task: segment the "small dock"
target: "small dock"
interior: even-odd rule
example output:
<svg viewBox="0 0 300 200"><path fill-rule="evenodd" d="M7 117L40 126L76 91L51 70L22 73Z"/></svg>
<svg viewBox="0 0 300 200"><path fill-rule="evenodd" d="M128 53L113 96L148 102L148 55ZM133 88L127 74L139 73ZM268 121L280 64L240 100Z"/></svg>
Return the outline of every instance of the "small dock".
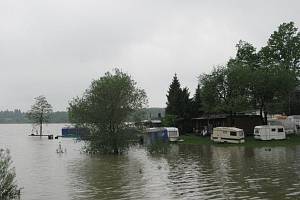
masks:
<svg viewBox="0 0 300 200"><path fill-rule="evenodd" d="M40 137L48 137L48 139L53 139L53 134L44 134L40 135L36 134L31 134L27 136Z"/></svg>

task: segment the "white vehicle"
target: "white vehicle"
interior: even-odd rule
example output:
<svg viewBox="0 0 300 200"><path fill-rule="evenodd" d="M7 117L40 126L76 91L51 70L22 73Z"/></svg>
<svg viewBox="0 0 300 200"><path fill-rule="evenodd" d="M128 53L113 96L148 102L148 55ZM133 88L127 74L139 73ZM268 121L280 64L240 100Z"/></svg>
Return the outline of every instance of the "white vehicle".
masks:
<svg viewBox="0 0 300 200"><path fill-rule="evenodd" d="M171 141L177 141L179 137L179 133L178 128L172 127L165 127L164 130L166 130L169 140L169 141L173 142Z"/></svg>
<svg viewBox="0 0 300 200"><path fill-rule="evenodd" d="M284 119L272 119L268 120L268 125L279 125L284 127L286 135L293 134L296 132L295 123L291 120L287 118L282 118Z"/></svg>
<svg viewBox="0 0 300 200"><path fill-rule="evenodd" d="M281 125L264 125L260 126L256 126L254 129L254 138L260 140L277 140L286 139L286 135L284 127Z"/></svg>
<svg viewBox="0 0 300 200"><path fill-rule="evenodd" d="M239 143L243 143L245 142L244 131L241 129L233 127L217 127L213 129L213 133L211 136L211 140L213 140L214 142L218 142Z"/></svg>
<svg viewBox="0 0 300 200"><path fill-rule="evenodd" d="M299 134L300 132L300 115L291 115L293 116L288 116L288 117L287 119L293 124L294 128L296 134Z"/></svg>

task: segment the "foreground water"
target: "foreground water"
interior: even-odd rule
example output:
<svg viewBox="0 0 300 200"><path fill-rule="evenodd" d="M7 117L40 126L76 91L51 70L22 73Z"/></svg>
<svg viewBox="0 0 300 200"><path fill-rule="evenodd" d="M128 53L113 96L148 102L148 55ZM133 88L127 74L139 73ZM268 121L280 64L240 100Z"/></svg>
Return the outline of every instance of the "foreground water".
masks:
<svg viewBox="0 0 300 200"><path fill-rule="evenodd" d="M119 156L89 156L81 153L82 144L70 139L48 140L47 138L31 137L27 136L31 131L31 125L0 125L0 148L10 148L16 170L18 183L22 188L22 199L29 200L49 200L88 199L92 200L99 199L300 199L300 146L282 147L272 147L271 151L266 151L266 148L246 148L241 146L229 147L198 145L200 146L172 145L168 154L160 154L150 155L141 147L131 149L127 155ZM61 133L62 124L52 124L45 127L45 132L56 135ZM60 140L63 147L67 149L67 153L61 154L55 153Z"/></svg>

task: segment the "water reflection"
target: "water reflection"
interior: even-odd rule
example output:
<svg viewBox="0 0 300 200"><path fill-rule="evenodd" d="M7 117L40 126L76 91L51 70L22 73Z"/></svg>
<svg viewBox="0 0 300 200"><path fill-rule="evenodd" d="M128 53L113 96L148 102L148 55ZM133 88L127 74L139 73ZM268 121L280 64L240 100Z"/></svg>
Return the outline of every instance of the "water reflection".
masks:
<svg viewBox="0 0 300 200"><path fill-rule="evenodd" d="M80 199L84 197L87 199L162 199L205 199L296 199L299 195L300 188L299 179L299 165L300 158L297 153L300 149L299 147L293 147L289 148L283 147L272 148L271 151L261 148L247 148L239 146L233 147L209 146L198 146L172 145L167 154L150 154L142 148L137 148L133 149L125 156L115 156L87 157L70 166L68 171L77 182L72 186L76 192L73 199Z"/></svg>
<svg viewBox="0 0 300 200"><path fill-rule="evenodd" d="M190 151L190 147L180 146L180 159L167 159L171 167L169 178L175 187L174 192L179 191L182 199L196 199L200 197L204 199L279 199L294 199L299 196L300 187L299 186L299 175L298 170L294 170L300 168L299 163L299 157L297 154L299 147L288 148L284 147L280 147L272 148L271 151L267 151L263 148L228 147L210 146L195 146L193 151Z"/></svg>

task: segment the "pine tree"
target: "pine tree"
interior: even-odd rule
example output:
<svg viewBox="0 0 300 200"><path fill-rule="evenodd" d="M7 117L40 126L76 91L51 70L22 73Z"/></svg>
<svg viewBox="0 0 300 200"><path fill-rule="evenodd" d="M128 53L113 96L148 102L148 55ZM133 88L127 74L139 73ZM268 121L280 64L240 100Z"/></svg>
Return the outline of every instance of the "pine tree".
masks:
<svg viewBox="0 0 300 200"><path fill-rule="evenodd" d="M175 74L169 88L167 96L167 100L166 115L173 115L180 116L181 114L180 109L181 111L182 99L181 101L182 91L181 86L176 74Z"/></svg>
<svg viewBox="0 0 300 200"><path fill-rule="evenodd" d="M193 108L192 112L193 117L198 117L202 114L203 114L202 102L201 97L201 89L199 83L198 85L195 92L194 96L192 100L193 104Z"/></svg>

